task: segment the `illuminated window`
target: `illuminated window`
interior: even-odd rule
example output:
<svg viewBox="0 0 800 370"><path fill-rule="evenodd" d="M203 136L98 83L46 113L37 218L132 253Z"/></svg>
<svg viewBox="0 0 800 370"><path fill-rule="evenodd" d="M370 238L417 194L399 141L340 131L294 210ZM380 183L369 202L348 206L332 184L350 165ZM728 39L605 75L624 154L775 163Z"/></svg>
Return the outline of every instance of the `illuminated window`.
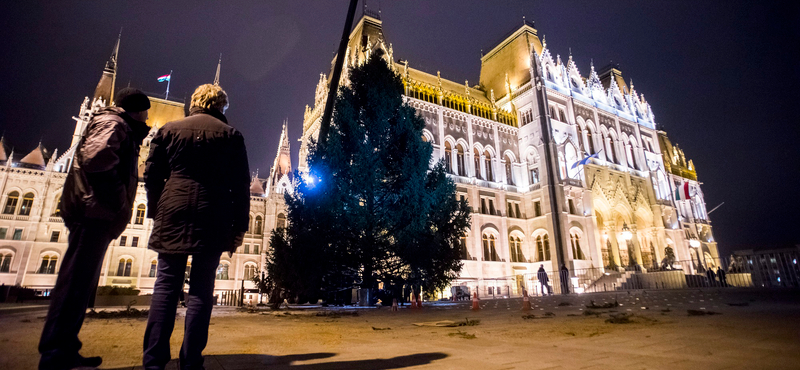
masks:
<svg viewBox="0 0 800 370"><path fill-rule="evenodd" d="M156 276L157 266L157 261L155 260L154 259L151 263L149 271L148 277L154 277Z"/></svg>
<svg viewBox="0 0 800 370"><path fill-rule="evenodd" d="M119 261L117 272L117 276L131 276L132 263L132 259L128 258L121 258Z"/></svg>
<svg viewBox="0 0 800 370"><path fill-rule="evenodd" d="M0 253L0 273L6 273L10 272L10 266L13 256L11 253L3 252L4 253Z"/></svg>
<svg viewBox="0 0 800 370"><path fill-rule="evenodd" d="M38 268L37 273L42 274L56 274L56 267L59 256L50 254L51 255L44 255L42 258L39 269Z"/></svg>
<svg viewBox="0 0 800 370"><path fill-rule="evenodd" d="M488 234L483 234L483 261L499 261L499 257L496 250L496 239L494 235Z"/></svg>
<svg viewBox="0 0 800 370"><path fill-rule="evenodd" d="M29 192L24 195L23 198L19 211L19 215L23 216L27 216L30 215L30 214L34 199L34 194Z"/></svg>
<svg viewBox="0 0 800 370"><path fill-rule="evenodd" d="M252 264L248 264L244 266L244 280L252 280L255 276L256 270L256 266Z"/></svg>
<svg viewBox="0 0 800 370"><path fill-rule="evenodd" d="M506 180L508 184L512 185L516 184L515 183L513 179L512 166L513 162L511 158L507 156L506 157L505 169L506 173Z"/></svg>
<svg viewBox="0 0 800 370"><path fill-rule="evenodd" d="M457 165L458 175L463 176L467 176L467 174L465 168L465 153L463 148L460 144L457 147Z"/></svg>
<svg viewBox="0 0 800 370"><path fill-rule="evenodd" d="M18 200L19 200L19 193L16 191L14 191L8 194L6 202L3 213L6 214L12 214L15 212Z"/></svg>
<svg viewBox="0 0 800 370"><path fill-rule="evenodd" d="M485 167L486 173L486 180L489 181L494 181L492 165L492 157L490 152L486 151L484 154Z"/></svg>
<svg viewBox="0 0 800 370"><path fill-rule="evenodd" d="M141 204L137 206L134 224L139 225L143 225L144 220L146 211L146 206L143 204Z"/></svg>
<svg viewBox="0 0 800 370"><path fill-rule="evenodd" d="M453 173L452 168L452 150L451 146L449 142L445 142L445 168L447 173Z"/></svg>
<svg viewBox="0 0 800 370"><path fill-rule="evenodd" d="M522 252L521 247L521 238L514 236L510 236L509 241L510 249L509 247L510 254L510 258L511 262L527 262Z"/></svg>
<svg viewBox="0 0 800 370"><path fill-rule="evenodd" d="M61 199L61 195L58 195L56 198L55 205L54 209L51 215L53 217L59 217L61 216L60 211Z"/></svg>
<svg viewBox="0 0 800 370"><path fill-rule="evenodd" d="M219 280L228 280L229 278L229 265L225 263L220 263L218 266L216 275L216 279Z"/></svg>
<svg viewBox="0 0 800 370"><path fill-rule="evenodd" d="M255 221L254 227L255 229L254 231L256 235L261 235L263 231L263 220L262 216L258 215L260 216L256 216Z"/></svg>

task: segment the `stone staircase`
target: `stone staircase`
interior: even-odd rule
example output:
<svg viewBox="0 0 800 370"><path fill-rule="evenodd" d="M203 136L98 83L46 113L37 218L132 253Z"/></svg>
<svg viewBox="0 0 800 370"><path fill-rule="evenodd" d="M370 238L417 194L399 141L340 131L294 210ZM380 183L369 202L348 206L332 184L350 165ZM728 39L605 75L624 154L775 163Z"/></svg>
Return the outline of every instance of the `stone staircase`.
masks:
<svg viewBox="0 0 800 370"><path fill-rule="evenodd" d="M628 281L636 272L634 271L625 271L623 272L612 272L602 276L591 284L586 290L588 292L592 292L608 290L608 291L625 289Z"/></svg>

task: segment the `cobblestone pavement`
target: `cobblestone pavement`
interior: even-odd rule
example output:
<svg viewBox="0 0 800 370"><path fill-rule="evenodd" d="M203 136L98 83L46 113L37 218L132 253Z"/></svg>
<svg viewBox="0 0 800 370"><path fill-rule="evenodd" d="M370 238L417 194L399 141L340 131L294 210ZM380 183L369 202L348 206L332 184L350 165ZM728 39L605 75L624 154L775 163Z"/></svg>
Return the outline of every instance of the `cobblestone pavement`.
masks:
<svg viewBox="0 0 800 370"><path fill-rule="evenodd" d="M387 308L340 308L298 307L277 312L265 311L244 312L228 307L215 308L206 355L206 369L289 369L319 370L342 369L607 369L613 367L631 369L797 369L800 362L800 291L780 290L703 289L667 291L641 291L530 298L532 311L521 312L522 299L481 299L479 311L471 311L471 302L430 302L421 310L405 308L393 313ZM145 319L87 319L80 337L84 340L83 354L104 356L104 369L139 369ZM36 345L43 323L44 311L25 311L3 310L0 314L0 369L34 369L38 360ZM171 343L173 356L177 355L183 333L181 314ZM591 305L612 307L590 309ZM442 327L443 323L462 326Z"/></svg>

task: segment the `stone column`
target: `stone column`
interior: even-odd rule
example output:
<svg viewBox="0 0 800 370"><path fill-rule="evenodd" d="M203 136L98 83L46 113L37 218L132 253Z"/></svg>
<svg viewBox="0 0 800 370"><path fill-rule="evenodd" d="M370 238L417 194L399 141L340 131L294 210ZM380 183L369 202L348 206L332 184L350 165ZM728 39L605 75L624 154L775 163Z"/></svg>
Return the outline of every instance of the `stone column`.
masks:
<svg viewBox="0 0 800 370"><path fill-rule="evenodd" d="M631 243L634 250L633 252L635 257L636 264L643 267L643 262L641 252L641 247L639 242L639 238L638 238L636 225L631 225L631 230L632 236ZM631 251L628 252L631 253Z"/></svg>
<svg viewBox="0 0 800 370"><path fill-rule="evenodd" d="M610 242L611 246L609 249L611 258L618 267L621 267L620 254L614 224L608 224L606 231L605 229L607 239L606 243Z"/></svg>

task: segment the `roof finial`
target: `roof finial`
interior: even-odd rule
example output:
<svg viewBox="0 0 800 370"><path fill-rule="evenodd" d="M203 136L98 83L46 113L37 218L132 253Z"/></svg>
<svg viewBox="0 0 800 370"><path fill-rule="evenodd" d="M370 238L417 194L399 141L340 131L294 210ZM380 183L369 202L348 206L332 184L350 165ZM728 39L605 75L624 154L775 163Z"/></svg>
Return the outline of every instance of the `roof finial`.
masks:
<svg viewBox="0 0 800 370"><path fill-rule="evenodd" d="M220 55L213 84L217 86L219 85L220 71L221 65L221 61L222 53L220 53Z"/></svg>

